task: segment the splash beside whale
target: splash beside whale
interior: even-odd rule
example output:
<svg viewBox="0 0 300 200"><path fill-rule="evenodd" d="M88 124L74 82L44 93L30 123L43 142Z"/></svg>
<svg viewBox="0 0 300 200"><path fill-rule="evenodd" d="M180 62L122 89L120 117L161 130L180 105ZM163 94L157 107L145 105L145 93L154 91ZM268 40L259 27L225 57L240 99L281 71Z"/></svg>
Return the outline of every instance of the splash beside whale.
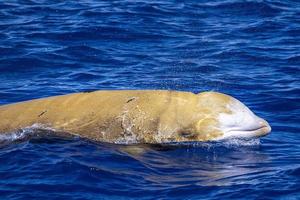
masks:
<svg viewBox="0 0 300 200"><path fill-rule="evenodd" d="M17 103L0 106L0 135L11 133L37 124L45 128L49 128L63 134L67 133L96 141L114 143L149 143L153 144L174 142L209 141L214 141L233 138L251 138L264 136L270 132L271 128L266 121L258 117L243 104L235 98L221 93L213 92L204 92L197 94L189 92L158 90L118 90L114 91L98 91L87 93L77 93L38 99Z"/></svg>

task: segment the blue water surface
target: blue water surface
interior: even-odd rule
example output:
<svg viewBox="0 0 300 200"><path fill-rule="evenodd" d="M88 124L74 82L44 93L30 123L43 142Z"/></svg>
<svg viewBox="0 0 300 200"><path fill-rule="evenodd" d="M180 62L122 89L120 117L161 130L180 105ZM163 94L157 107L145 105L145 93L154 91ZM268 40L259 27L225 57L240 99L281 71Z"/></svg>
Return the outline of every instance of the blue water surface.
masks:
<svg viewBox="0 0 300 200"><path fill-rule="evenodd" d="M0 2L0 104L11 103L36 98L75 92L103 89L167 89L199 92L208 90L226 93L235 97L243 102L258 115L268 120L272 128L272 133L261 140L208 143L164 148L154 147L134 146L130 149L121 145L95 143L78 138L34 138L20 142L13 141L0 148L0 199L300 199L300 15L300 1L257 1L227 0L223 1L131 0L97 1L87 0L77 1L9 0Z"/></svg>

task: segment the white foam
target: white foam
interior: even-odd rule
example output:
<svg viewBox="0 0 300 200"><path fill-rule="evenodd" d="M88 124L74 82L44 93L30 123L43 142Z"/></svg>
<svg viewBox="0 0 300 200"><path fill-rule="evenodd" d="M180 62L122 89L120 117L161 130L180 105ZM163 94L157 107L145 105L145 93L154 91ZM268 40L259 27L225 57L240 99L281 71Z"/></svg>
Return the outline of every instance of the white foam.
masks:
<svg viewBox="0 0 300 200"><path fill-rule="evenodd" d="M224 140L222 143L226 146L240 147L241 146L256 146L260 145L260 139L258 138L251 139L249 140L245 140L236 138L232 138L234 139Z"/></svg>
<svg viewBox="0 0 300 200"><path fill-rule="evenodd" d="M54 130L41 124L33 124L32 126L26 127L13 132L9 132L1 134L0 135L0 142L7 142L19 140L25 139L27 137L31 136L35 134L36 130L41 129L54 131Z"/></svg>

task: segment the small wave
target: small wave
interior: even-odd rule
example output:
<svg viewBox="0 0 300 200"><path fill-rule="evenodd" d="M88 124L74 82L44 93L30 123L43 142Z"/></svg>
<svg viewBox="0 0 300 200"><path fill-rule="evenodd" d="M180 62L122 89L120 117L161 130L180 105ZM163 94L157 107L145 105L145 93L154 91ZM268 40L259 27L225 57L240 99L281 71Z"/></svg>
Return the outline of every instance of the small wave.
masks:
<svg viewBox="0 0 300 200"><path fill-rule="evenodd" d="M222 10L222 11L226 11L232 14L233 13L238 13L241 15L245 14L250 15L272 16L273 16L283 11L282 10L281 8L277 6L277 7L270 3L260 2L254 2L248 1L244 2L234 1L221 1L223 2L213 3L208 3L205 7L209 7Z"/></svg>
<svg viewBox="0 0 300 200"><path fill-rule="evenodd" d="M16 141L24 140L34 136L37 136L43 133L51 131L55 131L53 129L46 127L40 124L34 124L34 125L20 129L16 131L2 134L0 134L0 143L8 143Z"/></svg>
<svg viewBox="0 0 300 200"><path fill-rule="evenodd" d="M27 136L29 133L29 132L25 130L20 130L22 131L12 132L14 133L0 135L0 142L7 141L13 141L24 138L26 134Z"/></svg>
<svg viewBox="0 0 300 200"><path fill-rule="evenodd" d="M81 72L83 73L75 73L69 76L70 77L79 81L85 81L96 80L97 78L99 78L97 79L102 78L102 76L95 73L85 72Z"/></svg>

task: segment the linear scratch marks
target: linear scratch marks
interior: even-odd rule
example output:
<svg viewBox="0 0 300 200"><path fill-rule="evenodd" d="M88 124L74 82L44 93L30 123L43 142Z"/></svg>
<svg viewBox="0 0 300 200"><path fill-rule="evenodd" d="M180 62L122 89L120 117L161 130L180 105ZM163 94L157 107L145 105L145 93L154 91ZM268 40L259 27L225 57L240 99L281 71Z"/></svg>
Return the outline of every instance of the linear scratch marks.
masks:
<svg viewBox="0 0 300 200"><path fill-rule="evenodd" d="M37 116L40 117L46 113L48 111L46 110L42 112Z"/></svg>

